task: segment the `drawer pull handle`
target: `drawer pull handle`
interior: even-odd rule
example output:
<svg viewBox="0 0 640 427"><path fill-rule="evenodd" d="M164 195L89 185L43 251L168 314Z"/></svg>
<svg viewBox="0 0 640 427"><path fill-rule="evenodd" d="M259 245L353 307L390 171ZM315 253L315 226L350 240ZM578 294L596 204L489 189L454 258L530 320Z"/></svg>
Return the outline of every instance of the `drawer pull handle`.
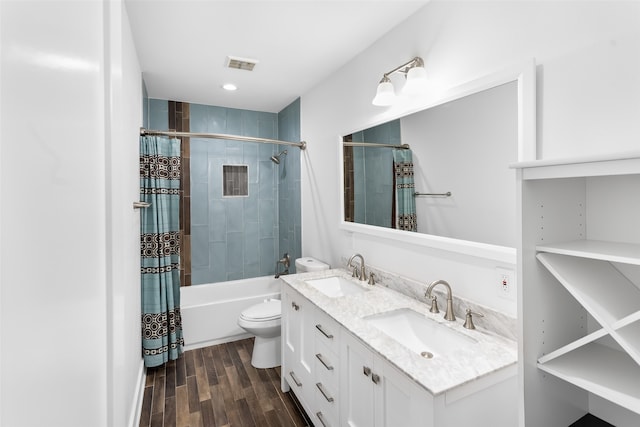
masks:
<svg viewBox="0 0 640 427"><path fill-rule="evenodd" d="M380 380L380 376L376 374L372 374L372 380L375 384L379 384Z"/></svg>
<svg viewBox="0 0 640 427"><path fill-rule="evenodd" d="M324 329L321 324L317 324L316 327L325 337L329 339L333 339L333 335L324 330Z"/></svg>
<svg viewBox="0 0 640 427"><path fill-rule="evenodd" d="M331 403L332 402L334 401L334 398L330 396L321 383L316 383L317 388L318 388L326 400Z"/></svg>
<svg viewBox="0 0 640 427"><path fill-rule="evenodd" d="M302 383L298 380L293 371L291 371L290 374L291 377L294 381L296 385L296 386L301 387L302 385Z"/></svg>
<svg viewBox="0 0 640 427"><path fill-rule="evenodd" d="M371 368L364 366L363 367L363 374L368 377L371 373Z"/></svg>
<svg viewBox="0 0 640 427"><path fill-rule="evenodd" d="M323 414L321 412L317 412L316 415L324 427L329 427L329 425L324 418Z"/></svg>
<svg viewBox="0 0 640 427"><path fill-rule="evenodd" d="M297 312L300 308L300 306L294 302L291 303L292 308L294 308Z"/></svg>
<svg viewBox="0 0 640 427"><path fill-rule="evenodd" d="M323 357L322 354L318 353L317 355L316 353L316 358L322 363L327 370L333 370L334 368L329 362L324 359L324 355Z"/></svg>

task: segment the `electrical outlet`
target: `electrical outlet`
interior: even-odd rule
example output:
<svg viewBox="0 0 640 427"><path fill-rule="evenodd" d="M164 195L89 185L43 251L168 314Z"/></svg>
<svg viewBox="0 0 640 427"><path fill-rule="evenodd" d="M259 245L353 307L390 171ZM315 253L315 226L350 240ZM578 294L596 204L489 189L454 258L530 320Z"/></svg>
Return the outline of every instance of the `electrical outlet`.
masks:
<svg viewBox="0 0 640 427"><path fill-rule="evenodd" d="M515 285L516 287L515 279L515 275L513 270L506 269L502 268L496 268L496 288L498 295L506 299L515 300Z"/></svg>

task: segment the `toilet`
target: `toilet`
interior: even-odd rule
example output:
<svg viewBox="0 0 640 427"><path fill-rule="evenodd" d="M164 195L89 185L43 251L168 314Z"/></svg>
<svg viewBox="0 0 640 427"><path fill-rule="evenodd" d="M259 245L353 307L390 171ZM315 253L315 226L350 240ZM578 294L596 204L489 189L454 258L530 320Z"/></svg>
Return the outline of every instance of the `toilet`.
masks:
<svg viewBox="0 0 640 427"><path fill-rule="evenodd" d="M276 299L270 299L243 310L238 320L238 325L251 334L255 335L255 339L253 349L251 363L255 368L272 368L281 365L281 342L280 338L281 332L281 301Z"/></svg>
<svg viewBox="0 0 640 427"><path fill-rule="evenodd" d="M255 335L255 339L253 349L251 361L252 366L263 369L276 367L281 365L281 301L277 299L268 299L261 303L252 306L244 310L241 314L238 320L238 325L251 334ZM295 264L297 273L326 270L330 268L329 265L310 257L296 259Z"/></svg>

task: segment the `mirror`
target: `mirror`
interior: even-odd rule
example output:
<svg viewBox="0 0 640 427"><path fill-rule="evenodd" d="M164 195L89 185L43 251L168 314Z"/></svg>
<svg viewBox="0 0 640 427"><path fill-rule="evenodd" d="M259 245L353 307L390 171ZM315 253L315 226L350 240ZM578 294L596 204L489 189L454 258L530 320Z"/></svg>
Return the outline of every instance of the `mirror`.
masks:
<svg viewBox="0 0 640 427"><path fill-rule="evenodd" d="M491 257L508 255L509 261L515 261L516 231L516 172L508 166L522 160L535 160L535 75L533 66L497 74L470 83L451 91L448 95L426 107L345 135L342 139L342 227L348 230L419 242L429 246L445 244L453 250L462 246L486 249ZM402 201L399 206L396 191L402 193L408 186L413 199L417 233L401 230L395 219L402 216ZM404 181L399 185L394 184L394 162L394 153L410 151L413 169L413 187ZM409 146L410 150L391 148L402 144Z"/></svg>

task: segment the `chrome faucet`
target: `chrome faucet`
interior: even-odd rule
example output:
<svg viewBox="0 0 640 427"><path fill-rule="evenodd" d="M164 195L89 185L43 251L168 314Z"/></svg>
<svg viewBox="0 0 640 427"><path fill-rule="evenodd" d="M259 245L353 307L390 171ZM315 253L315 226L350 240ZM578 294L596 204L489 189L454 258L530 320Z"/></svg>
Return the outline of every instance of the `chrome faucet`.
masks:
<svg viewBox="0 0 640 427"><path fill-rule="evenodd" d="M354 267L354 277L358 276L359 280L364 281L368 280L367 279L365 268L365 264L363 256L357 253L353 255L352 255L349 260L347 264L347 268ZM361 258L360 259L360 270L358 275L357 270L357 266L353 266L352 263L353 259L357 257Z"/></svg>
<svg viewBox="0 0 640 427"><path fill-rule="evenodd" d="M431 283L427 289L425 293L425 298L430 299L432 304L431 307L430 312L435 313L439 313L437 302L437 297L431 295L433 288L438 285L442 284L446 287L447 291L447 306L444 317L447 320L452 321L456 320L453 310L453 301L451 287L446 281L442 280L438 280Z"/></svg>

